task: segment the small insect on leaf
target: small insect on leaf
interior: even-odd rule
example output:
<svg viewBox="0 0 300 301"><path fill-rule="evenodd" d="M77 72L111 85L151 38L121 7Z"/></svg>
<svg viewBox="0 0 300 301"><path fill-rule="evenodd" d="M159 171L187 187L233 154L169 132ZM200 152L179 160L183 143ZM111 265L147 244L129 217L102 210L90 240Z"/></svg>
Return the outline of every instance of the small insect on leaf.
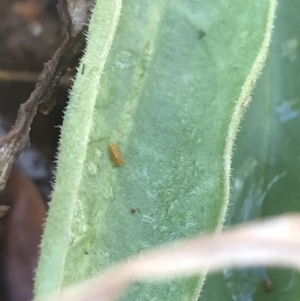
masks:
<svg viewBox="0 0 300 301"><path fill-rule="evenodd" d="M120 149L117 144L113 143L114 142L109 142L109 147L111 156L113 160L116 165L121 165L125 164L125 162L123 158L123 156Z"/></svg>
<svg viewBox="0 0 300 301"><path fill-rule="evenodd" d="M265 279L263 282L263 287L266 293L267 291L268 293L274 290L274 283L269 279Z"/></svg>

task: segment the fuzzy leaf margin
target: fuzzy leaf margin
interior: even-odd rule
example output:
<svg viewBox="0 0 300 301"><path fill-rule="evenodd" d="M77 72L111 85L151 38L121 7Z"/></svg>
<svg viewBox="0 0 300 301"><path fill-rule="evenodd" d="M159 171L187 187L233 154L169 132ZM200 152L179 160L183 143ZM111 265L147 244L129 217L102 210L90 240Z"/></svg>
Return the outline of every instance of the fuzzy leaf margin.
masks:
<svg viewBox="0 0 300 301"><path fill-rule="evenodd" d="M37 273L36 292L38 297L49 295L65 287L82 281L118 262L156 245L205 232L215 231L221 228L228 203L230 168L233 143L243 111L249 100L252 89L262 67L268 50L276 4L273 0L258 3L222 0L217 5L206 1L186 1L154 2L150 4L145 1L136 5L135 1L120 2L99 0L95 8L89 32L87 50L81 64L64 121L55 189L43 240L41 262ZM146 294L164 299L185 298L193 300L197 297L204 277L179 279L169 283L139 285L127 294L128 299L143 299ZM121 166L116 165L108 151L111 141L122 150L126 163Z"/></svg>

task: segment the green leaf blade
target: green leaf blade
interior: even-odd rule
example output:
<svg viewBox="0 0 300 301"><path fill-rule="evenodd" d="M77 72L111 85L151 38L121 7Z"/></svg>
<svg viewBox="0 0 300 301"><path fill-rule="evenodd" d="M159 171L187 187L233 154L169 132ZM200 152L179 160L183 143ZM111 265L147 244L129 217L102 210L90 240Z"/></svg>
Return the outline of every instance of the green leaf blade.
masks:
<svg viewBox="0 0 300 301"><path fill-rule="evenodd" d="M300 208L299 198L300 194L299 183L300 170L299 149L300 103L299 71L300 67L299 46L299 32L300 20L298 14L300 4L298 0L279 1L274 25L275 29L270 48L270 52L265 66L254 90L253 99L241 125L242 129L237 136L235 156L233 160L233 187L231 193L229 220L228 218L226 225L239 224L251 220L283 214L289 212L299 212ZM272 300L298 300L300 288L300 276L297 270L261 267L256 269L249 269L231 270L224 274L209 275L204 287L200 301L211 300L230 301L236 298L267 301ZM268 280L272 283L273 288L268 290L265 285ZM215 289L216 285L219 289Z"/></svg>
<svg viewBox="0 0 300 301"><path fill-rule="evenodd" d="M231 149L244 104L251 91L251 83L255 80L262 65L267 49L275 5L273 1L260 3L245 3L239 0L231 1L219 1L218 5L205 1L183 1L125 2L123 6L115 36L102 73L96 67L102 61L96 56L95 49L102 46L97 42L97 32L102 25L95 16L105 1L98 2L89 33L89 45L81 67L85 74L78 74L66 118L77 121L77 125L72 127L65 121L62 137L57 180L42 247L43 253L37 277L37 295L49 294L51 290L43 288L48 264L44 258L54 257L55 250L50 251L46 248L54 239L63 239L64 246L63 257L56 266L63 275L52 288L52 292L86 279L118 262L154 246L203 232L214 231L221 227L228 201L229 166L231 157ZM194 300L197 295L204 277L195 277L161 284L138 284L126 295L129 300L142 300L155 297L162 300ZM70 160L73 149L67 139L75 139L85 152L78 153L85 164L77 176L64 168L63 162ZM109 141L119 145L126 163L122 166L115 166L109 152ZM72 130L77 127L87 128L84 136L74 137ZM73 185L70 196L64 192L66 179ZM66 213L69 224L59 230L60 220ZM83 113L92 117L90 125L80 121ZM78 161L76 156L73 160L75 167ZM96 98L94 103L85 101Z"/></svg>

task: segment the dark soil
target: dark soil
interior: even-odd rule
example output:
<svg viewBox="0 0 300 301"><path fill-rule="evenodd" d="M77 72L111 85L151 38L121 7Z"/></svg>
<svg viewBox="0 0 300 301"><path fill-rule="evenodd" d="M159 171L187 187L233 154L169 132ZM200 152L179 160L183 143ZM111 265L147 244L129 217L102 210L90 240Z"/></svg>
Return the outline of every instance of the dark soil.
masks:
<svg viewBox="0 0 300 301"><path fill-rule="evenodd" d="M35 118L31 130L31 145L24 152L14 168L6 189L0 198L2 204L7 203L10 208L5 216L0 219L0 301L27 301L32 300L34 270L37 264L38 256L38 247L42 231L42 227L46 214L46 205L51 193L51 182L54 172L54 160L58 142L59 130L62 120L62 113L67 101L68 86L61 86L58 96L57 105L49 115L45 116L39 113ZM61 41L60 23L56 9L57 0L0 0L0 7L0 131L2 136L13 125L20 104L26 101L35 86L38 74L42 70L44 62L51 58Z"/></svg>

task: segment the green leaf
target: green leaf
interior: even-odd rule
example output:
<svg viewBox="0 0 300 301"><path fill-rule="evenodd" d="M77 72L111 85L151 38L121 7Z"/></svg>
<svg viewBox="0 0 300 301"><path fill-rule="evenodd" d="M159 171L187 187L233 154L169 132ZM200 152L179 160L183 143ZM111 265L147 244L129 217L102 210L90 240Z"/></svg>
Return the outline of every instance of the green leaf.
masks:
<svg viewBox="0 0 300 301"><path fill-rule="evenodd" d="M282 214L288 212L300 212L300 188L299 184L300 172L300 159L299 155L300 143L299 137L300 119L300 58L299 54L300 40L299 28L300 24L298 13L300 9L300 2L296 0L288 0L279 2L275 24L275 30L272 40L269 56L261 77L258 81L250 107L241 125L242 129L237 138L237 149L234 154L233 165L233 184L230 211L227 224L235 224L258 218ZM242 300L290 300L298 300L300 291L300 274L288 269L267 269L262 267L257 269L249 269L226 271L224 275L218 274L209 276L204 286L201 301L209 300L213 300L230 301L238 298ZM274 288L270 291L266 290L265 285L266 280L271 281ZM216 285L219 289L215 289Z"/></svg>
<svg viewBox="0 0 300 301"><path fill-rule="evenodd" d="M37 297L46 296L62 288L82 281L120 261L159 244L191 236L203 232L214 231L222 226L228 200L230 163L233 142L243 110L267 53L276 1L264 1L220 0L216 3L207 0L199 1L125 1L120 12L120 1L98 0L91 22L86 53L81 63L63 125L56 183L42 246L42 253L36 281L36 293ZM127 295L127 299L194 300L197 296L203 280L202 276L162 283L136 284ZM114 163L109 153L109 142L117 143L123 154L126 164L118 166Z"/></svg>

